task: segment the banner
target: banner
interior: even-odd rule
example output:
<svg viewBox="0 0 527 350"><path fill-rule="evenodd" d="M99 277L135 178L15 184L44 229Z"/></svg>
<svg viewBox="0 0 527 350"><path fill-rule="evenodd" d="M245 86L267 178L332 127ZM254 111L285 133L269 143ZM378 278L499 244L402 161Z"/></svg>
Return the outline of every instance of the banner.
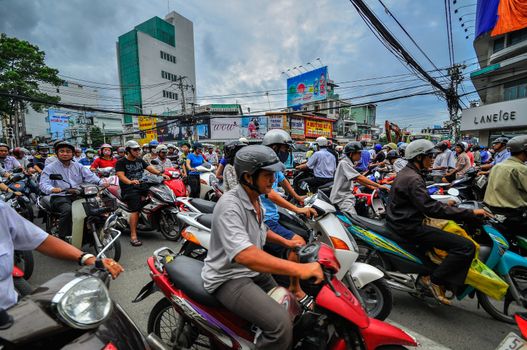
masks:
<svg viewBox="0 0 527 350"><path fill-rule="evenodd" d="M315 120L309 119L305 119L304 124L305 122L305 137L316 138L320 136L323 136L327 138L332 138L332 123L328 121Z"/></svg>
<svg viewBox="0 0 527 350"><path fill-rule="evenodd" d="M65 132L69 127L70 117L69 113L58 110L48 109L48 117L50 128L51 138L52 140L61 139L65 139Z"/></svg>
<svg viewBox="0 0 527 350"><path fill-rule="evenodd" d="M187 140L193 138L194 128L188 125L182 126L172 121L159 123L158 122L157 127L158 141L162 142L175 141ZM210 138L210 131L208 121L207 123L203 123L196 126L200 140Z"/></svg>
<svg viewBox="0 0 527 350"><path fill-rule="evenodd" d="M141 132L141 137L139 141L140 145L141 144L147 143L153 140L157 140L157 131L156 127L157 119L158 118L152 117L138 116L138 128Z"/></svg>
<svg viewBox="0 0 527 350"><path fill-rule="evenodd" d="M291 129L291 137L294 139L301 139L301 140L305 139L305 133L304 118L300 117L291 117L290 121Z"/></svg>
<svg viewBox="0 0 527 350"><path fill-rule="evenodd" d="M269 130L274 129L282 129L287 131L289 130L289 126L287 122L287 115L283 114L285 115L278 115L268 116L268 128Z"/></svg>
<svg viewBox="0 0 527 350"><path fill-rule="evenodd" d="M241 130L241 118L237 117L221 117L211 117L210 123L210 127L211 139L216 140L234 140L240 138Z"/></svg>
<svg viewBox="0 0 527 350"><path fill-rule="evenodd" d="M324 66L297 76L291 77L287 79L287 107L297 106L316 101L325 100L327 97L327 83L328 77L327 66Z"/></svg>
<svg viewBox="0 0 527 350"><path fill-rule="evenodd" d="M241 117L241 136L250 139L262 139L268 129L267 125L268 121L266 116L252 116L248 117Z"/></svg>

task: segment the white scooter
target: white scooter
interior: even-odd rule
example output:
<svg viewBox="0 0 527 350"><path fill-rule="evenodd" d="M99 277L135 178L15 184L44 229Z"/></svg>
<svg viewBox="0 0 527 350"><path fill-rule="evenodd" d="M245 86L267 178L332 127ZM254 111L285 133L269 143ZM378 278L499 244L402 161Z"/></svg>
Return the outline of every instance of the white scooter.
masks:
<svg viewBox="0 0 527 350"><path fill-rule="evenodd" d="M370 316L382 320L389 316L392 308L392 294L383 277L383 272L373 266L357 262L359 251L355 241L335 214L336 210L334 206L318 198L317 194L306 199L304 203L306 207L314 208L318 214L317 218L309 219L305 218L301 220L292 212L279 209L281 217L280 223L294 232L304 237L314 235L314 238L333 247L341 268L336 276L345 283L350 290L354 292ZM187 226L181 232L186 241L181 249L180 253L197 259L204 259L210 246L210 228L212 224L212 214L205 214L193 212L179 212L177 215L179 220Z"/></svg>
<svg viewBox="0 0 527 350"><path fill-rule="evenodd" d="M216 185L219 181L216 177L214 173L216 167L206 162L196 167L195 170L200 173L200 193L199 198L200 198L212 201L217 201L220 195L218 195Z"/></svg>

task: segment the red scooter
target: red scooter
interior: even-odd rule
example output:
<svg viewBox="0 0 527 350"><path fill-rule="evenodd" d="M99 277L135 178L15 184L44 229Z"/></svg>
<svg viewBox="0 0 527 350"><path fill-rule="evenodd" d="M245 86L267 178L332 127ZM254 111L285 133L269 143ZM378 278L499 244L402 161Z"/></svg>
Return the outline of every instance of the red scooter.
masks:
<svg viewBox="0 0 527 350"><path fill-rule="evenodd" d="M174 167L164 168L164 174L170 177L170 180L165 180L163 183L171 189L176 197L188 197L188 191L185 185L179 169Z"/></svg>
<svg viewBox="0 0 527 350"><path fill-rule="evenodd" d="M201 274L203 262L181 255L177 255L166 247L157 250L147 261L152 281L143 287L133 302L139 302L157 290L161 290L165 297L156 304L149 315L148 331L160 336L167 345L177 348L190 348L197 345L218 349L254 349L254 340L259 331L252 325L225 309L215 298L204 289ZM418 346L416 340L404 331L389 324L375 319L369 318L354 295L335 276L340 267L332 249L327 244L311 243L298 250L299 261L305 263L316 261L321 265L325 278L324 282L318 285L311 284L307 292L315 298L315 305L313 311L301 309L292 294L284 288L278 287L270 291L269 295L287 309L294 325L293 349L329 349L333 350L356 349L405 349L405 346Z"/></svg>

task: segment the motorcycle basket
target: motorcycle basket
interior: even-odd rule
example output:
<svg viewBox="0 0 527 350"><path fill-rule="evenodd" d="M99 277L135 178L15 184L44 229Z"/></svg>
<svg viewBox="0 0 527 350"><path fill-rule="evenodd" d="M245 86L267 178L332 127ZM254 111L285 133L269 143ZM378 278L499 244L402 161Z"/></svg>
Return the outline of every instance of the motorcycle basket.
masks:
<svg viewBox="0 0 527 350"><path fill-rule="evenodd" d="M86 216L95 216L100 215L104 213L111 212L117 210L117 203L116 199L112 198L101 198L100 200L91 202L86 202L82 203L85 210Z"/></svg>

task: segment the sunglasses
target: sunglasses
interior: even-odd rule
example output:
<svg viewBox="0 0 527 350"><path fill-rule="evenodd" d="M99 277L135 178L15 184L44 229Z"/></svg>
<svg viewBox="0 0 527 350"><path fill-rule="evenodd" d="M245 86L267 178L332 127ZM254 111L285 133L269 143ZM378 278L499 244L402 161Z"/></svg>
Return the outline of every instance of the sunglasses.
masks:
<svg viewBox="0 0 527 350"><path fill-rule="evenodd" d="M132 148L131 151L139 151L142 149L140 148Z"/></svg>

